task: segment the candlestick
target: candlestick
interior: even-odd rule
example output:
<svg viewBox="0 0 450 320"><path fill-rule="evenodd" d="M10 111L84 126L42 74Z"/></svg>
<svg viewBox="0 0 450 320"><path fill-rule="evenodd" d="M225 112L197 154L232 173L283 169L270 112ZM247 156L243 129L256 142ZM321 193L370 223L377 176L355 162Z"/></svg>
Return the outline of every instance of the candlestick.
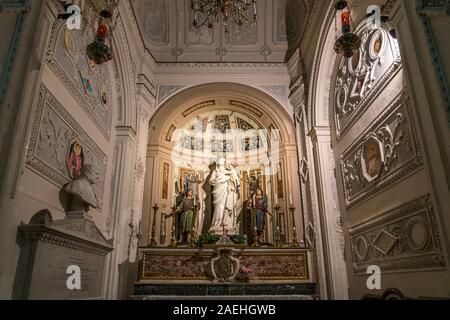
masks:
<svg viewBox="0 0 450 320"><path fill-rule="evenodd" d="M155 204L153 208L154 212L152 228L152 235L150 243L151 248L152 247L156 247L157 245L155 236L156 230L156 218L157 212L159 208L157 204Z"/></svg>
<svg viewBox="0 0 450 320"><path fill-rule="evenodd" d="M296 209L292 204L290 208L290 209L292 217L293 230L292 241L292 247L296 248L300 246L299 245L297 241L297 235L295 221L295 209Z"/></svg>
<svg viewBox="0 0 450 320"><path fill-rule="evenodd" d="M259 242L257 228L257 210L255 209L253 209L252 215L254 218L253 217L254 222L253 235L253 242L252 246L255 247L259 247Z"/></svg>
<svg viewBox="0 0 450 320"><path fill-rule="evenodd" d="M195 247L195 228L198 212L198 206L196 205L194 205L194 210L193 214L192 225L190 235L190 247L193 248Z"/></svg>
<svg viewBox="0 0 450 320"><path fill-rule="evenodd" d="M176 219L178 209L177 208L175 205L172 209L172 217L171 236L171 240L170 245L171 247L175 247L177 246L176 231L176 225L177 217Z"/></svg>
<svg viewBox="0 0 450 320"><path fill-rule="evenodd" d="M280 207L277 203L275 206L275 222L276 226L275 231L275 245L276 247L280 247L281 238L280 225L280 215L279 210L280 212Z"/></svg>

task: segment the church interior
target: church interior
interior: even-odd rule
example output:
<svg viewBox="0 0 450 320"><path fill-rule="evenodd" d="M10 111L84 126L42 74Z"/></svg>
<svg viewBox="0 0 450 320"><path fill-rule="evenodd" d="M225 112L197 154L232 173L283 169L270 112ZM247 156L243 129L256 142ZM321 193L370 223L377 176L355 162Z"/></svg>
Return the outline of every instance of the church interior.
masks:
<svg viewBox="0 0 450 320"><path fill-rule="evenodd" d="M450 42L450 1L406 0L21 0L0 0L0 300L67 300L78 299L135 300L198 297L254 299L283 297L301 300L357 300L450 299Z"/></svg>

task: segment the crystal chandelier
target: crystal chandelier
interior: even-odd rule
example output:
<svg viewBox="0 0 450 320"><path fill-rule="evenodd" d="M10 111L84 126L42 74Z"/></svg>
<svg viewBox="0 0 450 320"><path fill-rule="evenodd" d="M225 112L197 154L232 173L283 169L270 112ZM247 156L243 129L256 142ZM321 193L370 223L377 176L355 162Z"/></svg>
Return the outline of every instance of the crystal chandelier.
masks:
<svg viewBox="0 0 450 320"><path fill-rule="evenodd" d="M257 20L256 0L191 0L191 8L193 12L194 18L192 25L197 28L201 28L206 25L209 29L213 28L215 23L222 21L226 34L228 34L230 30L230 23L240 27L247 23L251 24L252 26L256 24Z"/></svg>

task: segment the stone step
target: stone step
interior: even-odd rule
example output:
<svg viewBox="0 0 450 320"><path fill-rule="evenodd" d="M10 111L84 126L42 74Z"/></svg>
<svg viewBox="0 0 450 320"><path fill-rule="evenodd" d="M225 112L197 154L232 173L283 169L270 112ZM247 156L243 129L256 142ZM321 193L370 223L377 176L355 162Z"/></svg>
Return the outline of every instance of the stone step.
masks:
<svg viewBox="0 0 450 320"><path fill-rule="evenodd" d="M273 297L280 296L314 296L317 294L316 283L276 283L264 284L248 283L244 284L240 283L220 284L210 283L194 284L196 283L186 284L150 283L144 283L140 282L135 284L134 291L134 295L142 297L161 296L191 297L195 296L200 297L240 297L245 296L252 297L254 296L258 297L267 296Z"/></svg>

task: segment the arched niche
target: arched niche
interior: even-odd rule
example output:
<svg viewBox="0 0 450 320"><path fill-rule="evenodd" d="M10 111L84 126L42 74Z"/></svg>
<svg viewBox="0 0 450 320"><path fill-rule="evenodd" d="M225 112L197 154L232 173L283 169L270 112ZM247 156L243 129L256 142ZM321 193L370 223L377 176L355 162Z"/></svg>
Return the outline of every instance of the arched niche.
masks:
<svg viewBox="0 0 450 320"><path fill-rule="evenodd" d="M175 95L158 108L149 123L149 138L147 148L147 161L144 196L143 221L143 238L140 245L146 245L154 238L159 245L168 244L170 237L170 221L165 218L170 212L174 202L175 190L174 182L179 179L183 169L192 169L194 173L202 167L208 173L208 166L225 154L218 152L217 157L207 148L208 155L201 161L196 161L195 157L188 163L184 162L182 170L172 152L180 143L180 136L176 136L178 130L189 130L198 121L203 119L208 123L207 128L211 129L211 123L217 115L229 115L232 128L236 128L235 120L239 118L257 130L261 131L270 137L266 151L271 154L263 160L250 157L250 162L242 163L238 161L237 166L244 177L246 172L253 172L259 168L265 180L270 206L274 205L276 192L279 202L284 202L285 217L286 241L292 236L289 231L293 225L288 208L289 194L294 206L301 208L299 182L298 176L286 173L296 172L298 162L293 121L282 106L273 98L260 90L244 85L233 83L211 83L190 88ZM248 150L236 149L241 147L237 140L231 163L235 163L241 157L245 158ZM303 228L300 210L296 210L295 221L299 239L303 239ZM280 176L276 176L282 181L278 185L275 172L280 168ZM153 207L157 203L159 210L155 217ZM272 230L267 230L267 238L273 238ZM209 148L209 143L205 142L204 147ZM279 197L278 187L282 192ZM272 137L276 137L275 143Z"/></svg>

